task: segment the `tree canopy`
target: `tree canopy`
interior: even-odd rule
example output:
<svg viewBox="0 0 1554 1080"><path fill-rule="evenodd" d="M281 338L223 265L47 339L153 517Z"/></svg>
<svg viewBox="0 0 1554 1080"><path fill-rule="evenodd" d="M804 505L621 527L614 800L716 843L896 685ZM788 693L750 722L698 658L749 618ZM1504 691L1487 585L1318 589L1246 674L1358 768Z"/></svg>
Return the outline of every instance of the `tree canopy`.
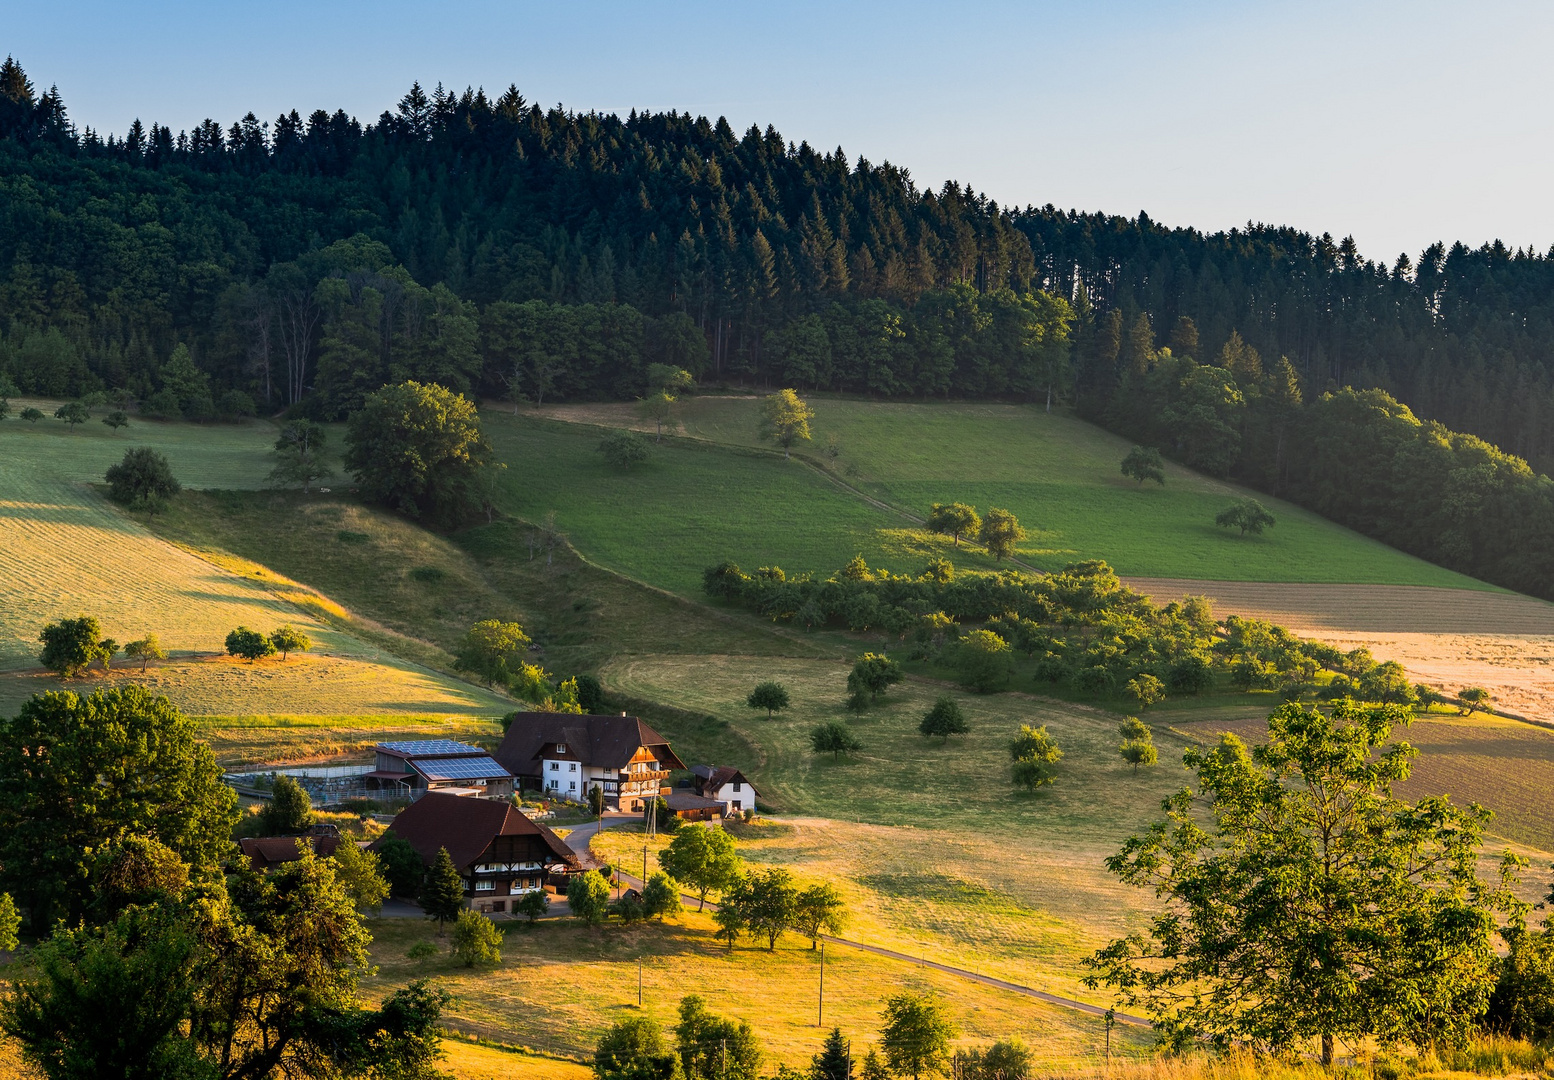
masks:
<svg viewBox="0 0 1554 1080"><path fill-rule="evenodd" d="M453 522L475 505L475 480L490 454L473 402L442 386L406 381L368 393L360 409L349 416L345 462L367 499L389 505L411 516Z"/></svg>

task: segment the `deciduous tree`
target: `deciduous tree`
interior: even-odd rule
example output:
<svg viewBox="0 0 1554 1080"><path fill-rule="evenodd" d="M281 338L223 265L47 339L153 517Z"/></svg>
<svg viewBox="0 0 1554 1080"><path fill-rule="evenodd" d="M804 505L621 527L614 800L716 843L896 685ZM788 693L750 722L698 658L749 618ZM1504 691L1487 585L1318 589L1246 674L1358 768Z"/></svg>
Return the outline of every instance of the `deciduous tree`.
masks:
<svg viewBox="0 0 1554 1080"><path fill-rule="evenodd" d="M949 1041L959 1033L938 1002L913 993L898 993L886 999L880 1042L890 1070L898 1076L910 1076L914 1080L942 1074L949 1060Z"/></svg>
<svg viewBox="0 0 1554 1080"><path fill-rule="evenodd" d="M1010 742L1009 751L1013 762L1012 771L1014 780L1017 785L1033 791L1039 786L1053 783L1056 775L1056 766L1063 756L1062 751L1048 733L1045 726L1033 728L1028 725L1022 725L1019 734Z"/></svg>
<svg viewBox="0 0 1554 1080"><path fill-rule="evenodd" d="M950 735L965 734L969 731L969 726L960 708L953 698L947 695L941 695L930 710L925 714L919 726L920 733L925 737L939 737L946 743Z"/></svg>
<svg viewBox="0 0 1554 1080"><path fill-rule="evenodd" d="M929 531L938 534L952 536L957 548L962 538L975 537L983 524L974 507L957 502L949 504L934 503L930 507L926 524Z"/></svg>
<svg viewBox="0 0 1554 1080"><path fill-rule="evenodd" d="M573 875L568 882L566 896L572 914L588 925L593 926L603 921L607 915L609 900L609 884L598 871L589 870L582 873Z"/></svg>
<svg viewBox="0 0 1554 1080"><path fill-rule="evenodd" d="M1243 537L1249 533L1256 535L1277 524L1274 517L1257 499L1245 498L1221 511L1215 518L1215 525L1222 528L1237 528Z"/></svg>
<svg viewBox="0 0 1554 1080"><path fill-rule="evenodd" d="M90 419L90 412L86 405L79 401L72 401L64 404L56 410L55 417L64 421L73 432L74 427L85 422Z"/></svg>
<svg viewBox="0 0 1554 1080"><path fill-rule="evenodd" d="M113 654L107 650L108 640L102 637L100 625L94 616L83 616L73 619L65 619L45 625L38 638L44 644L38 658L44 666L64 678L71 678L82 674L95 660L105 660Z"/></svg>
<svg viewBox="0 0 1554 1080"><path fill-rule="evenodd" d="M792 445L796 442L811 440L810 423L813 418L813 410L791 389L784 389L765 398L762 403L759 429L761 437L784 448L785 460L789 458Z"/></svg>
<svg viewBox="0 0 1554 1080"><path fill-rule="evenodd" d="M605 435L598 444L598 449L608 464L621 469L628 469L633 465L647 459L650 453L650 447L646 440L638 433L624 430L615 430Z"/></svg>
<svg viewBox="0 0 1554 1080"><path fill-rule="evenodd" d="M240 626L228 633L225 643L227 654L245 659L251 663L261 658L274 655L276 648L267 636L257 631Z"/></svg>
<svg viewBox="0 0 1554 1080"><path fill-rule="evenodd" d="M329 477L333 471L324 461L324 451L327 441L326 428L306 418L287 422L272 448L276 463L267 477L267 481L278 486L300 484L306 492L310 491L312 483Z"/></svg>
<svg viewBox="0 0 1554 1080"><path fill-rule="evenodd" d="M822 934L836 935L845 928L848 919L845 901L833 885L821 884L808 887L798 892L794 903L793 928L812 940L812 950Z"/></svg>
<svg viewBox="0 0 1554 1080"><path fill-rule="evenodd" d="M717 1016L706 1009L706 1001L696 994L682 998L679 1008L679 1021L675 1030L680 1061L686 1080L758 1080L763 1055L750 1023Z"/></svg>
<svg viewBox="0 0 1554 1080"><path fill-rule="evenodd" d="M313 824L315 816L308 793L294 778L283 773L276 776L271 789L271 796L259 814L264 828L269 835L287 835L301 833Z"/></svg>
<svg viewBox="0 0 1554 1080"><path fill-rule="evenodd" d="M659 864L674 880L698 893L699 910L703 909L708 891L721 891L732 887L743 875L743 864L737 853L734 838L721 828L687 828L677 832L669 844L658 855Z"/></svg>
<svg viewBox="0 0 1554 1080"><path fill-rule="evenodd" d="M504 940L502 933L488 917L464 907L458 912L452 936L452 953L468 967L498 965L501 961L500 948Z"/></svg>
<svg viewBox="0 0 1554 1080"><path fill-rule="evenodd" d="M358 910L376 915L389 895L390 888L379 855L359 846L348 837L343 837L330 859L337 879Z"/></svg>
<svg viewBox="0 0 1554 1080"><path fill-rule="evenodd" d="M454 522L476 504L476 476L491 454L472 401L439 386L408 381L369 393L361 410L350 415L344 464L354 475L363 495L370 500L390 505L411 516Z"/></svg>
<svg viewBox="0 0 1554 1080"><path fill-rule="evenodd" d="M659 1025L647 1017L630 1017L618 1021L601 1037L594 1054L593 1070L596 1080L686 1080L679 1055L669 1048Z"/></svg>
<svg viewBox="0 0 1554 1080"><path fill-rule="evenodd" d="M466 633L455 658L455 667L474 674L489 686L508 683L519 673L530 639L519 623L496 620L484 620L473 625Z"/></svg>
<svg viewBox="0 0 1554 1080"><path fill-rule="evenodd" d="M133 660L139 660L142 664L142 673L151 659L164 660L168 655L155 634L147 634L144 638L129 642L123 647L126 658Z"/></svg>
<svg viewBox="0 0 1554 1080"><path fill-rule="evenodd" d="M1123 459L1121 465L1121 474L1136 480L1140 486L1147 480L1152 480L1163 487L1165 480L1162 457L1158 449L1135 445Z"/></svg>
<svg viewBox="0 0 1554 1080"><path fill-rule="evenodd" d="M126 451L120 463L109 468L105 475L110 498L132 509L154 511L178 494L181 489L166 458L156 451L148 448L134 448Z"/></svg>
<svg viewBox="0 0 1554 1080"><path fill-rule="evenodd" d="M269 635L269 639L275 650L281 652L284 662L290 651L304 652L311 648L311 639L305 634L290 626L284 625L279 627Z"/></svg>
<svg viewBox="0 0 1554 1080"><path fill-rule="evenodd" d="M130 421L127 413L121 409L117 409L110 412L102 418L102 423L109 427L116 434L123 428L129 425Z"/></svg>
<svg viewBox="0 0 1554 1080"><path fill-rule="evenodd" d="M791 703L789 693L782 684L774 681L765 681L756 685L747 698L746 705L753 709L766 709L770 720L776 711L787 709Z"/></svg>
<svg viewBox="0 0 1554 1080"><path fill-rule="evenodd" d="M1016 554L1016 545L1027 537L1027 533L1020 525L1015 515L1009 511L995 507L990 509L981 524L978 534L978 540L999 562Z"/></svg>
<svg viewBox="0 0 1554 1080"><path fill-rule="evenodd" d="M835 759L842 755L863 750L863 745L844 724L834 721L830 721L814 727L809 736L814 753L832 752Z"/></svg>

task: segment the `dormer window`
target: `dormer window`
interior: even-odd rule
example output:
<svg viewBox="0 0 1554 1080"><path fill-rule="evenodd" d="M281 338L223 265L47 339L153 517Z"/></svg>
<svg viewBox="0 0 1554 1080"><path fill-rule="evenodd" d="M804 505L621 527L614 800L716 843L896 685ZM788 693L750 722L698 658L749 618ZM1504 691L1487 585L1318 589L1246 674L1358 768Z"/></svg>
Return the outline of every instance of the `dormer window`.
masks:
<svg viewBox="0 0 1554 1080"><path fill-rule="evenodd" d="M556 746L557 753L566 753L566 745L558 743Z"/></svg>

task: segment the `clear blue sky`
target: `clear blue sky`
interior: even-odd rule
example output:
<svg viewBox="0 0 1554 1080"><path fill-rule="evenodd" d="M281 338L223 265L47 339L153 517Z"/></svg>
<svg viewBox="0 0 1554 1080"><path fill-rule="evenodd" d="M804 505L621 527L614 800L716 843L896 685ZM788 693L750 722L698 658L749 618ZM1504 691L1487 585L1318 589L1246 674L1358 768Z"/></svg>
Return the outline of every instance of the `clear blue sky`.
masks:
<svg viewBox="0 0 1554 1080"><path fill-rule="evenodd" d="M1459 3L1312 0L1272 2L867 3L372 3L9 3L0 22L0 51L13 53L40 85L58 84L76 123L121 133L135 116L185 129L209 115L227 124L249 110L271 120L284 109L342 108L367 120L391 106L411 83L504 87L514 81L531 100L585 110L678 109L728 117L736 129L772 122L789 139L907 166L921 185L959 179L1001 201L1150 215L1161 222L1217 229L1255 220L1356 237L1365 255L1389 260L1439 239L1548 247L1554 243L1554 83L1546 74L1554 31L1554 4L1493 0Z"/></svg>

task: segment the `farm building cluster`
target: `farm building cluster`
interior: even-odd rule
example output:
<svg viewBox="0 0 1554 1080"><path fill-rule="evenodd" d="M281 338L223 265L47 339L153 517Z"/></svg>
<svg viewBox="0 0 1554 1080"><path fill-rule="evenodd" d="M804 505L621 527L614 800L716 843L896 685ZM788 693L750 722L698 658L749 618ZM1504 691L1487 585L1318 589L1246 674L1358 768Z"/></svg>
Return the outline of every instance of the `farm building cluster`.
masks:
<svg viewBox="0 0 1554 1080"><path fill-rule="evenodd" d="M526 793L569 803L601 798L605 812L645 813L661 799L681 819L710 822L754 810L757 792L739 768L695 765L678 788L668 784L672 771L689 769L662 736L637 716L516 713L496 751L445 739L383 742L375 746L372 766L289 770L312 796L327 804L348 797L376 798L406 804L372 848L392 836L407 842L429 866L445 848L463 880L470 909L494 915L512 912L514 899L534 890L564 889L567 876L588 868L588 861L542 822L519 798ZM241 842L243 853L257 870L298 858L304 846L325 857L348 841L325 825L300 836L249 838ZM257 782L251 777L230 777L238 786Z"/></svg>

